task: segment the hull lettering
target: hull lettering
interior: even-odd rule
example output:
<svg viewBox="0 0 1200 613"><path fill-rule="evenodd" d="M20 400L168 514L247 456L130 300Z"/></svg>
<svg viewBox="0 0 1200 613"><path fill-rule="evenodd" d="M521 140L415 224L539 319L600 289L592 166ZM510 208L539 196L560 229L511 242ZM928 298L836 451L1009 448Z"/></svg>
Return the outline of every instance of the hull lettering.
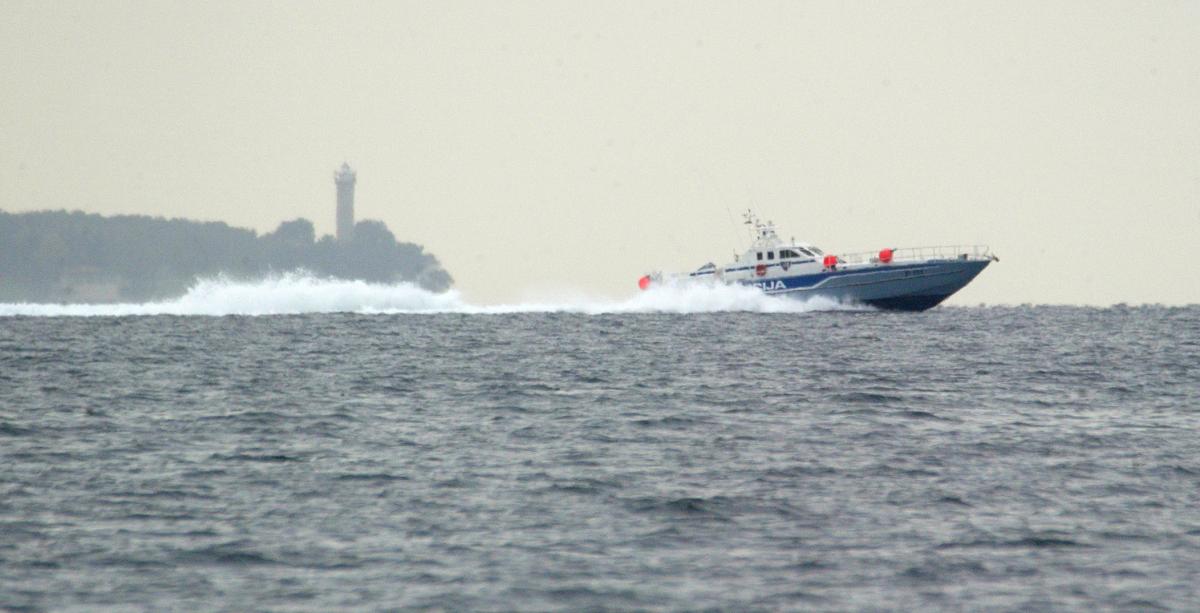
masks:
<svg viewBox="0 0 1200 613"><path fill-rule="evenodd" d="M751 283L752 285L764 291L768 291L786 289L786 286L783 281L779 280L773 281L764 281Z"/></svg>

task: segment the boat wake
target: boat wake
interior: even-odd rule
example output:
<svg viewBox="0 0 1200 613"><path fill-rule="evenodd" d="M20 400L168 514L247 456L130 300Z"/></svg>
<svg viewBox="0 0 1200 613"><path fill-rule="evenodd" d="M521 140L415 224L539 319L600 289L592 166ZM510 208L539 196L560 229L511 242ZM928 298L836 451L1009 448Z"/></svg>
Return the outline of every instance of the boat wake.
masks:
<svg viewBox="0 0 1200 613"><path fill-rule="evenodd" d="M188 315L211 316L240 315L277 315L317 313L406 314L458 313L463 314L560 313L598 314L621 313L681 313L740 312L791 313L861 308L841 305L831 300L819 298L804 300L767 296L755 287L697 284L656 286L625 299L597 298L576 294L512 304L474 305L463 300L458 292L433 293L408 283L384 284L317 278L300 272L252 282L220 278L200 280L181 298L144 303L78 304L0 303L0 316L110 316Z"/></svg>

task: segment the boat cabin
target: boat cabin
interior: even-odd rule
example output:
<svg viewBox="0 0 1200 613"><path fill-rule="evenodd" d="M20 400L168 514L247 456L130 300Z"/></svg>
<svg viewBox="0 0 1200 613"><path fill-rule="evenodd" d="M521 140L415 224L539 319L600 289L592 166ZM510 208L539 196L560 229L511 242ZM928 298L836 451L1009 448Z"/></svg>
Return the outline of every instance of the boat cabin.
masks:
<svg viewBox="0 0 1200 613"><path fill-rule="evenodd" d="M746 224L752 226L754 231L754 239L749 249L740 255L735 254L733 262L723 267L719 267L710 262L689 273L688 277L710 277L736 279L746 277L751 278L805 272L810 267L815 271L821 270L824 252L816 246L796 241L786 242L779 238L772 223L761 221L748 211L745 215ZM798 266L801 270L794 270L792 266Z"/></svg>

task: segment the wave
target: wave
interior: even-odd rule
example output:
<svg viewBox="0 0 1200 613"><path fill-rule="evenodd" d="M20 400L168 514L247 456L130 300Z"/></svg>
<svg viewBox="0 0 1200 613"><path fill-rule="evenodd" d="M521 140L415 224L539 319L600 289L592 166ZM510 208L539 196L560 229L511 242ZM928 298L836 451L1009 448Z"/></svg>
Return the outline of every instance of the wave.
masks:
<svg viewBox="0 0 1200 613"><path fill-rule="evenodd" d="M200 280L183 296L176 299L142 303L80 304L0 303L0 316L110 316L188 315L211 316L240 315L254 316L317 313L405 314L461 313L466 314L561 313L597 314L642 313L683 313L734 312L795 313L849 308L834 301L817 297L807 300L766 296L757 288L728 285L688 284L655 286L624 299L597 298L564 291L559 297L511 304L475 305L466 302L457 291L435 293L408 283L384 284L319 278L303 273L292 273L257 281L239 281L222 277Z"/></svg>

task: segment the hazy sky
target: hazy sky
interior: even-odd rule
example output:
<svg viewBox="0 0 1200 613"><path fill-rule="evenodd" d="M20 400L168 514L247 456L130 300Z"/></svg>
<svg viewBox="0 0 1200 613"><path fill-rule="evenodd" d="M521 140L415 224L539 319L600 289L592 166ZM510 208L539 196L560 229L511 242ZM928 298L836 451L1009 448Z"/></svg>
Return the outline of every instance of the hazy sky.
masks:
<svg viewBox="0 0 1200 613"><path fill-rule="evenodd" d="M947 243L988 243L1002 259L953 299L952 303L1200 303L1200 2L531 2L509 3L24 2L8 0L0 27L0 210L64 209L220 220L266 232L285 219L307 217L324 233L334 232L334 169L345 159L358 170L357 216L384 220L399 238L423 244L443 261L468 300L500 302L560 288L620 297L634 292L638 276L651 269L688 270L746 247L746 233L730 219L751 205L782 231L836 252Z"/></svg>

